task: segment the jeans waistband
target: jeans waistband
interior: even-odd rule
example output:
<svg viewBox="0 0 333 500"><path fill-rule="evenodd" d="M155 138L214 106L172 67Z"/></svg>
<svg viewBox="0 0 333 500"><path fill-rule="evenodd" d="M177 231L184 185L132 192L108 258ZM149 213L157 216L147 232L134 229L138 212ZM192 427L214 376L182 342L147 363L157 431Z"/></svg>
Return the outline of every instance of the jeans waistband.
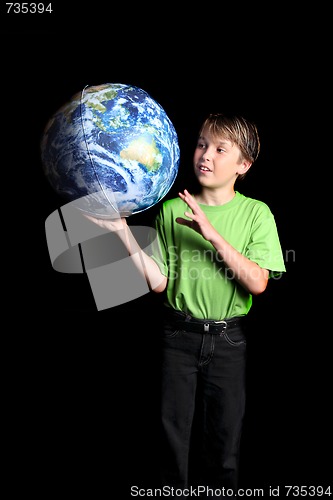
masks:
<svg viewBox="0 0 333 500"><path fill-rule="evenodd" d="M195 318L181 311L166 307L166 316L174 325L180 329L193 332L200 333L207 333L221 335L226 332L227 329L235 327L240 325L244 320L245 316L233 317L218 321L212 320Z"/></svg>

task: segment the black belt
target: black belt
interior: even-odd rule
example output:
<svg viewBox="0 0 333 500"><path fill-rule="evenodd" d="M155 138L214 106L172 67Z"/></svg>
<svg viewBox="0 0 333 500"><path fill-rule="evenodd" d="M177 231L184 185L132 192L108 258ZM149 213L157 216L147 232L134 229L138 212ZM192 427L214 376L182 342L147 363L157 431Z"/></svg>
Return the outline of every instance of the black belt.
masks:
<svg viewBox="0 0 333 500"><path fill-rule="evenodd" d="M171 309L167 311L167 317L177 329L200 333L208 333L221 335L226 332L227 328L232 328L240 325L245 318L241 316L218 321L201 319L195 318L180 311L178 311Z"/></svg>

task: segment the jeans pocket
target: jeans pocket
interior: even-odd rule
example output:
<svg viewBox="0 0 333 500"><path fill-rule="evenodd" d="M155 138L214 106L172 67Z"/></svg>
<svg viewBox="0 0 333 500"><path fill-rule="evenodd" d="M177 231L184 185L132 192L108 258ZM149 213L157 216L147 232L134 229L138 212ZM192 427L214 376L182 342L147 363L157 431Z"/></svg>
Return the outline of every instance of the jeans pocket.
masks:
<svg viewBox="0 0 333 500"><path fill-rule="evenodd" d="M177 337L182 331L170 323L166 323L162 331L162 336L165 338L169 339Z"/></svg>
<svg viewBox="0 0 333 500"><path fill-rule="evenodd" d="M243 331L239 328L236 328L231 331L227 332L224 333L223 336L228 343L230 345L236 347L241 346L246 344L246 337Z"/></svg>

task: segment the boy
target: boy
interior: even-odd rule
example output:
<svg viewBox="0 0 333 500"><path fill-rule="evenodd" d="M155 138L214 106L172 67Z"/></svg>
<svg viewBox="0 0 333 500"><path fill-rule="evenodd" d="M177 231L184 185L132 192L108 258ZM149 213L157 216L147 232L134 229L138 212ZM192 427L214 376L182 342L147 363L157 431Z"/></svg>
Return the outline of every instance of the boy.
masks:
<svg viewBox="0 0 333 500"><path fill-rule="evenodd" d="M199 194L192 195L185 189L178 197L164 202L154 225L158 235L152 257L141 251L124 218L114 222L89 218L102 227L112 230L124 229L118 233L137 265L145 276L152 290L165 293L165 314L162 337L161 419L163 438L161 477L163 484L185 489L189 484L189 456L192 427L195 411L201 410L201 474L197 483L208 487L237 489L240 439L245 408L245 383L246 339L243 322L252 305L252 297L265 291L269 277L286 271L274 217L266 203L246 197L235 190L235 180L243 178L257 158L260 150L260 143L256 126L242 116L208 115L201 128L193 159L194 173L200 186Z"/></svg>

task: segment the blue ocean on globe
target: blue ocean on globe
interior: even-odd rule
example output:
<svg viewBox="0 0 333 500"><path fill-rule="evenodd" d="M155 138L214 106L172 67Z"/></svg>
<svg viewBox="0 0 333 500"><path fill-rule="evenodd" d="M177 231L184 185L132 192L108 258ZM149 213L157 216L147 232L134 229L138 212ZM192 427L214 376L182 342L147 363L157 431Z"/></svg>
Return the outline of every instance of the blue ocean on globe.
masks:
<svg viewBox="0 0 333 500"><path fill-rule="evenodd" d="M145 210L156 204L167 194L174 182L178 172L180 155L177 133L171 121L162 107L144 90L132 85L117 83L109 83L101 85L87 87L75 95L52 116L46 126L41 139L41 158L44 172L53 189L67 201L80 200L77 207L97 217L128 216Z"/></svg>

